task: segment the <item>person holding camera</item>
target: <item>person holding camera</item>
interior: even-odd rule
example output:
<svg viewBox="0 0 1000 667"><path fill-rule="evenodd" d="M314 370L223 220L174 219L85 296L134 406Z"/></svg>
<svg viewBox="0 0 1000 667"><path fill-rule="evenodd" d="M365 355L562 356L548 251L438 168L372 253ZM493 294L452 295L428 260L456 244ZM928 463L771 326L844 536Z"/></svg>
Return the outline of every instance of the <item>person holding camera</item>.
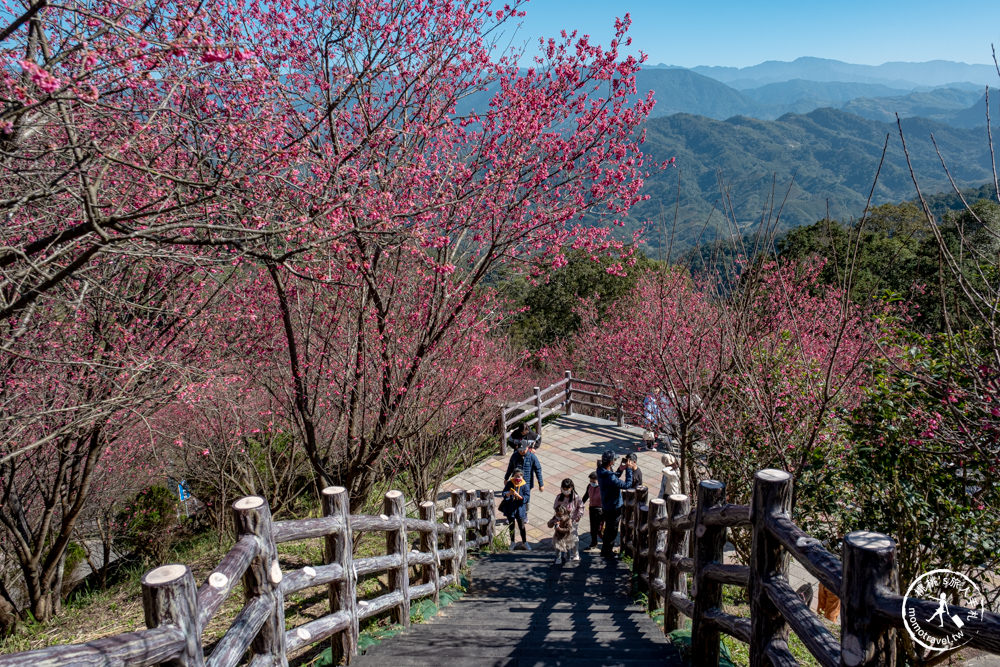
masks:
<svg viewBox="0 0 1000 667"><path fill-rule="evenodd" d="M620 518L623 505L622 490L631 488L633 479L633 472L638 467L635 461L630 461L627 457L623 457L622 462L617 471L611 471L616 455L609 450L603 453L597 472L602 502L602 512L604 520L604 530L601 556L605 558L615 558L614 545L618 535ZM624 479L620 478L624 472Z"/></svg>
<svg viewBox="0 0 1000 667"><path fill-rule="evenodd" d="M643 485L643 478L641 469L638 466L638 462L637 455L633 452L629 452L622 460L616 473L619 477L624 472L627 462L634 463L635 466L632 470L632 483L629 488L634 489Z"/></svg>

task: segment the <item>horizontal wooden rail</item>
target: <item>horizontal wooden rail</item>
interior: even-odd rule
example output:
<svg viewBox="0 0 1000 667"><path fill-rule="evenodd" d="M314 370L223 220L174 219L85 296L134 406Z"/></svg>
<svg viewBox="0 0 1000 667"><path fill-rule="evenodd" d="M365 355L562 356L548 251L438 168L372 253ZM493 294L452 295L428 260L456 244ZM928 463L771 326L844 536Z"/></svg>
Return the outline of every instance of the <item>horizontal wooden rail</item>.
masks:
<svg viewBox="0 0 1000 667"><path fill-rule="evenodd" d="M751 629L750 619L740 617L722 612L717 609L711 609L706 614L706 619L712 624L722 631L737 639L746 643L750 643Z"/></svg>
<svg viewBox="0 0 1000 667"><path fill-rule="evenodd" d="M386 492L383 515L350 515L346 488L332 486L322 491L324 517L273 522L265 499L251 495L232 504L238 539L198 590L190 571L185 565L167 565L154 569L143 578L143 597L148 629L69 646L59 646L0 657L0 667L42 664L53 666L126 664L131 665L171 664L213 667L226 667L242 663L256 666L288 665L288 653L331 638L336 662L356 654L360 621L386 613L404 625L409 623L410 602L432 596L436 603L441 588L457 584L469 550L490 545L495 527L494 492L487 490L452 490L452 507L443 508L443 521L437 519L437 504L429 501L419 504L420 518L405 517L403 497L399 490ZM284 595L315 587L328 587L329 613L292 629L285 629ZM285 572L280 567L276 545L285 541L324 538L326 561ZM202 646L202 632L239 582L246 600L229 627L207 657ZM387 553L363 558L353 557L353 535L357 532L385 532ZM387 574L390 591L369 600L357 598L358 577ZM420 533L420 549L410 549L410 532ZM416 569L420 578L411 582L411 569Z"/></svg>
<svg viewBox="0 0 1000 667"><path fill-rule="evenodd" d="M574 376L571 381L575 384L583 384L591 386L594 386L611 389L617 389L614 385L606 383L579 378Z"/></svg>
<svg viewBox="0 0 1000 667"><path fill-rule="evenodd" d="M27 665L56 665L60 666L81 665L133 665L137 666L154 665L174 659L181 653L186 641L184 634L176 627L160 627L103 638L80 644L48 647L34 651L4 655L0 655L0 667L23 667Z"/></svg>
<svg viewBox="0 0 1000 667"><path fill-rule="evenodd" d="M586 401L578 400L573 400L574 405L580 405L597 409L610 410L615 410L617 406L613 405L604 405L596 403Z"/></svg>
<svg viewBox="0 0 1000 667"><path fill-rule="evenodd" d="M199 630L202 632L244 574L252 561L259 553L259 544L254 536L246 535L239 539L232 549L225 555L220 563L209 576L207 583L198 590L198 603L199 609L197 622Z"/></svg>
<svg viewBox="0 0 1000 667"><path fill-rule="evenodd" d="M783 471L765 470L756 473L751 505L736 505L725 502L725 485L711 480L699 484L699 503L692 509L689 497L677 494L645 505L645 489L623 492L622 545L633 553L633 581L647 592L651 611L663 601L665 633L680 628L679 614L692 619L692 665L718 665L719 631L750 644L750 666L776 665L784 667L799 664L788 648L787 633L792 630L822 666L887 667L895 664L896 630L903 627L903 598L895 589L895 542L884 535L859 530L844 537L843 558L839 558L792 522L792 477ZM789 554L828 589L842 598L841 636L837 638L789 585L787 567ZM965 645L1000 655L1000 615L951 605L950 612L962 618L971 641ZM750 526L752 549L750 565L723 564L723 547L729 527ZM751 604L750 618L737 617L722 611L721 585L747 587ZM938 600L907 600L919 618L931 618L939 607ZM687 595L689 574L693 583L691 597Z"/></svg>
<svg viewBox="0 0 1000 667"><path fill-rule="evenodd" d="M344 611L334 612L317 619L313 620L286 632L286 643L290 653L303 647L323 640L339 632L346 630L351 625L351 618L348 612Z"/></svg>
<svg viewBox="0 0 1000 667"><path fill-rule="evenodd" d="M592 392L584 390L577 389L573 389L571 393L573 396L580 395L586 396L594 398L604 398L613 399L616 397L614 395L600 392Z"/></svg>
<svg viewBox="0 0 1000 667"><path fill-rule="evenodd" d="M332 563L323 565L308 566L285 574L280 586L285 595L311 587L343 581L345 577L345 570L340 564Z"/></svg>
<svg viewBox="0 0 1000 667"><path fill-rule="evenodd" d="M840 591L842 587L842 568L840 559L826 549L819 540L811 537L794 524L789 517L782 515L768 516L767 525L768 530L797 561L811 574L815 577L830 591Z"/></svg>
<svg viewBox="0 0 1000 667"><path fill-rule="evenodd" d="M309 519L280 521L273 523L273 536L275 544L305 539L323 537L339 530L343 521L338 517L322 517Z"/></svg>
<svg viewBox="0 0 1000 667"><path fill-rule="evenodd" d="M769 578L763 582L764 588L771 600L779 610L788 624L817 660L825 667L835 667L841 663L841 648L839 644L817 615L813 613L784 578Z"/></svg>
<svg viewBox="0 0 1000 667"><path fill-rule="evenodd" d="M252 640L259 632L273 610L274 600L261 596L252 599L239 613L224 636L220 639L205 663L206 667L233 667L237 665L247 650Z"/></svg>

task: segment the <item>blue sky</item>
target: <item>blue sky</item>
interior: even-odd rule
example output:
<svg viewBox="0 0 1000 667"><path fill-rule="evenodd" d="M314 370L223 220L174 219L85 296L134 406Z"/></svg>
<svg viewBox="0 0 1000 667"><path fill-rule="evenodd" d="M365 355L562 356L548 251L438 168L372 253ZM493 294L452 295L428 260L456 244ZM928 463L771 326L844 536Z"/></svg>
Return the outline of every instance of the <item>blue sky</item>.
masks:
<svg viewBox="0 0 1000 667"><path fill-rule="evenodd" d="M768 60L792 60L802 55L873 65L889 61L950 60L971 63L992 63L991 42L1000 46L1000 3L995 0L909 1L851 0L776 0L686 0L682 2L646 0L530 0L524 8L528 14L515 40L533 48L540 36L558 36L560 29L576 29L606 44L611 36L615 17L631 13L633 46L649 54L649 64L749 66Z"/></svg>

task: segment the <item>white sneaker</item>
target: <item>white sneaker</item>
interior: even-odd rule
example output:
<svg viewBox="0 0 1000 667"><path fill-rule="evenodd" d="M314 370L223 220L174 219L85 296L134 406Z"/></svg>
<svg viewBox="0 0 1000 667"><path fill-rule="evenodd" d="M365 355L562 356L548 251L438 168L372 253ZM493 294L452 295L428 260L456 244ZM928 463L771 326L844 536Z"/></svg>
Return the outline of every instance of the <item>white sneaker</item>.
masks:
<svg viewBox="0 0 1000 667"><path fill-rule="evenodd" d="M577 553L573 556L572 560L575 562L576 561L580 561L581 559L579 554Z"/></svg>
<svg viewBox="0 0 1000 667"><path fill-rule="evenodd" d="M531 551L532 549L530 545L525 542L521 544L523 544L523 549L527 551Z"/></svg>

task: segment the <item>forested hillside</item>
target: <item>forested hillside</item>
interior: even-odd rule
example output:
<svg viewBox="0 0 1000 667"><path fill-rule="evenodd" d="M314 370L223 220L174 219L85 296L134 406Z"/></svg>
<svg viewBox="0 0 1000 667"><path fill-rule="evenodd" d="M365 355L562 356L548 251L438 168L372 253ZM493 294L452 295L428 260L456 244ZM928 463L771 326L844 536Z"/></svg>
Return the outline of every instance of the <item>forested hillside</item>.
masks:
<svg viewBox="0 0 1000 667"><path fill-rule="evenodd" d="M751 231L763 220L776 219L780 231L828 217L846 220L861 214L879 166L883 146L888 138L885 160L872 199L874 204L912 199L915 193L896 124L864 119L842 111L823 108L804 115L787 115L772 122L736 116L723 122L684 113L648 121L645 149L655 160L676 156L676 168L656 173L644 185L649 199L633 207L626 229L632 230L651 220L654 228L671 228L677 215L672 250L679 253L699 243L732 235L725 211L730 208L740 233ZM901 122L915 174L924 190L933 194L951 189L931 141L932 134L959 186L978 185L992 178L989 143L984 129L959 129L915 117ZM649 234L649 252L655 257L661 254L670 236L657 232Z"/></svg>

